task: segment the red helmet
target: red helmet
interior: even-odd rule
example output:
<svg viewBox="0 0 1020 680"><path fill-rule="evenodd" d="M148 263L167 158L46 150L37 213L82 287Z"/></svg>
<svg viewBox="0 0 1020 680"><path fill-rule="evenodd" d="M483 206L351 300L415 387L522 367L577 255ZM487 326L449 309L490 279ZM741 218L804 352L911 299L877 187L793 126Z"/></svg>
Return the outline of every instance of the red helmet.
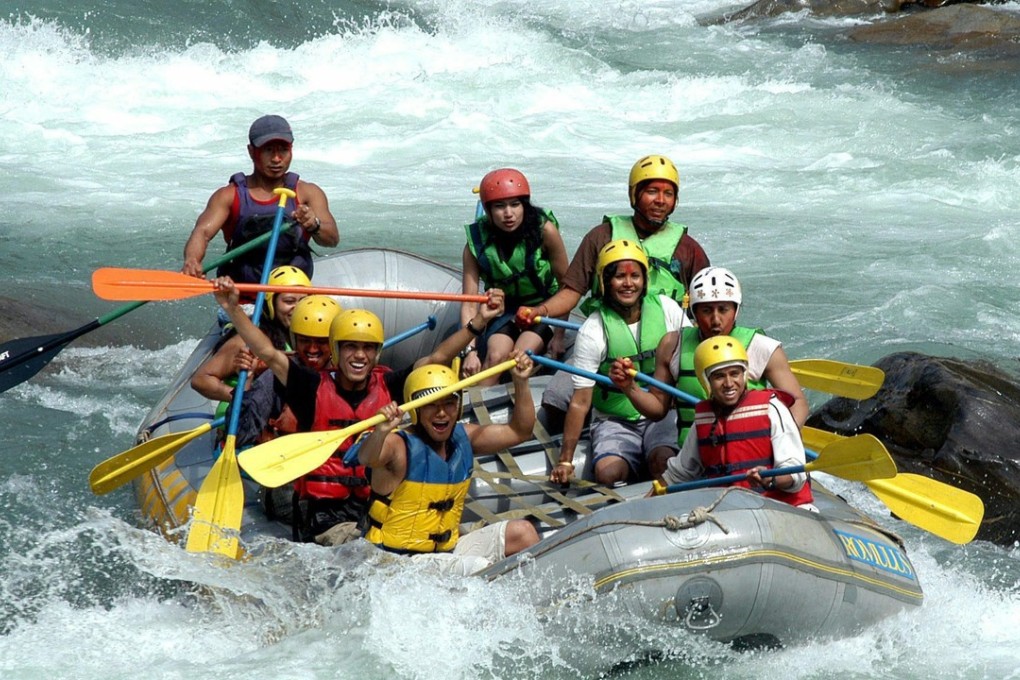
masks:
<svg viewBox="0 0 1020 680"><path fill-rule="evenodd" d="M530 187L528 181L520 171L510 168L501 168L488 173L482 178L479 189L480 199L483 205L488 205L491 201L504 200L512 198L530 198Z"/></svg>

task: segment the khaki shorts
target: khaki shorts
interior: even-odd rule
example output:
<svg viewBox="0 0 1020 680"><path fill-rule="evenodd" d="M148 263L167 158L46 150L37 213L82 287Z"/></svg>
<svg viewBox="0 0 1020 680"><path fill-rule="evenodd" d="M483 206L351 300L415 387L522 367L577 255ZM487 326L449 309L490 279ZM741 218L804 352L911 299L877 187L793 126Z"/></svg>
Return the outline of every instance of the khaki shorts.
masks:
<svg viewBox="0 0 1020 680"><path fill-rule="evenodd" d="M431 553L417 554L412 557L416 562L427 563L443 573L459 574L467 576L479 572L505 557L506 530L508 521L502 521L461 535L452 553Z"/></svg>

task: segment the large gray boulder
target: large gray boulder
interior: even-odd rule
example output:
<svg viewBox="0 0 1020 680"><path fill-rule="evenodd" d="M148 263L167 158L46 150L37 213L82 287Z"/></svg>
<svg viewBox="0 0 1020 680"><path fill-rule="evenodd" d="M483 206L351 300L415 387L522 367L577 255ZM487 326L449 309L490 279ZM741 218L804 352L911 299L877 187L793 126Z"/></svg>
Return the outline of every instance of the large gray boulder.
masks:
<svg viewBox="0 0 1020 680"><path fill-rule="evenodd" d="M808 421L809 425L847 435L870 432L885 443L901 471L918 473L955 486L980 496L985 503L985 517L977 538L1009 546L1020 539L1020 385L1015 378L986 363L928 356L918 353L905 352L889 355L875 364L887 373L883 387L873 398L862 402L840 398L831 400L818 409Z"/></svg>

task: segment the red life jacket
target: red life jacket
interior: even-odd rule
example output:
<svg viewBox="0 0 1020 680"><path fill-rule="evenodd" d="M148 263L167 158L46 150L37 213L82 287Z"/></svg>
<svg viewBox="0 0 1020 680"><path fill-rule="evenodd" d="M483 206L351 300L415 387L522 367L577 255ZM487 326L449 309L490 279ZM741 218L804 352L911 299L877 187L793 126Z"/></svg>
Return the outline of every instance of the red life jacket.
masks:
<svg viewBox="0 0 1020 680"><path fill-rule="evenodd" d="M766 389L762 390L748 390L734 409L722 419L713 411L711 400L700 401L695 408L695 428L698 439L698 450L706 478L721 477L742 472L758 466L775 467L771 439L771 423L768 412L770 398L775 395L788 406L793 404L793 398L784 392ZM798 492L790 493L774 489L764 491L764 496L796 505L814 502L808 480ZM742 480L731 484L750 489L750 483Z"/></svg>
<svg viewBox="0 0 1020 680"><path fill-rule="evenodd" d="M311 431L324 431L341 429L376 415L381 408L392 401L384 378L390 369L378 365L370 374L366 396L355 409L337 393L333 371L323 371L316 396L315 415ZM346 465L342 457L356 439L352 436L345 439L325 463L295 482L295 490L301 498L324 498L344 500L352 496L364 500L369 498L371 490L364 465Z"/></svg>

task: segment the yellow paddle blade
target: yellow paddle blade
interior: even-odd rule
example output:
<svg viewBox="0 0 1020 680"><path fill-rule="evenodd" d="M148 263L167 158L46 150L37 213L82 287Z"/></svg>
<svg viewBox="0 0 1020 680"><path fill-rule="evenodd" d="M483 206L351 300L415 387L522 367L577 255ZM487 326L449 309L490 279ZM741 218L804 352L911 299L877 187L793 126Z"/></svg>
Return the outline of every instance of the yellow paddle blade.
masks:
<svg viewBox="0 0 1020 680"><path fill-rule="evenodd" d="M897 471L895 463L882 443L872 435L864 434L848 438L842 438L824 447L816 460L805 465L805 471L820 471L854 481L862 481L895 477Z"/></svg>
<svg viewBox="0 0 1020 680"><path fill-rule="evenodd" d="M370 418L340 430L291 434L248 449L240 454L239 463L249 476L263 486L274 488L285 484L311 472L325 463L345 440L384 422L385 417L378 414ZM517 364L513 358L434 392L410 401L399 406L404 413L438 400L512 368Z"/></svg>
<svg viewBox="0 0 1020 680"><path fill-rule="evenodd" d="M801 386L838 396L861 400L870 398L875 395L884 382L885 373L879 368L822 359L790 360L791 369Z"/></svg>
<svg viewBox="0 0 1020 680"><path fill-rule="evenodd" d="M101 495L111 491L149 471L169 458L187 443L211 430L211 425L208 423L187 432L167 434L150 440L106 460L94 467L89 476L90 486L94 494Z"/></svg>
<svg viewBox="0 0 1020 680"><path fill-rule="evenodd" d="M279 487L311 472L325 463L345 440L386 420L381 414L339 430L291 434L245 450L238 457L239 464L251 478L263 486L271 488Z"/></svg>
<svg viewBox="0 0 1020 680"><path fill-rule="evenodd" d="M244 502L244 491L235 451L235 436L228 435L221 454L203 482L198 492L186 546L187 552L208 552L220 554L235 560L239 552L238 534L240 529Z"/></svg>
<svg viewBox="0 0 1020 680"><path fill-rule="evenodd" d="M820 451L833 442L846 438L841 435L812 427L804 426L801 431L803 443L806 448Z"/></svg>
<svg viewBox="0 0 1020 680"><path fill-rule="evenodd" d="M976 536L984 515L984 505L980 497L953 486L945 484L921 475L909 474L900 474L889 480L878 480L868 483L869 488L897 517L946 540L958 544L968 543Z"/></svg>
<svg viewBox="0 0 1020 680"><path fill-rule="evenodd" d="M951 485L940 482L921 475L901 473L891 478L864 480L871 492L888 507L891 512L904 521L953 543L964 544L972 540L978 532L984 513L984 506L980 497ZM801 432L806 447L820 450L837 441L847 439L840 435L806 426Z"/></svg>

